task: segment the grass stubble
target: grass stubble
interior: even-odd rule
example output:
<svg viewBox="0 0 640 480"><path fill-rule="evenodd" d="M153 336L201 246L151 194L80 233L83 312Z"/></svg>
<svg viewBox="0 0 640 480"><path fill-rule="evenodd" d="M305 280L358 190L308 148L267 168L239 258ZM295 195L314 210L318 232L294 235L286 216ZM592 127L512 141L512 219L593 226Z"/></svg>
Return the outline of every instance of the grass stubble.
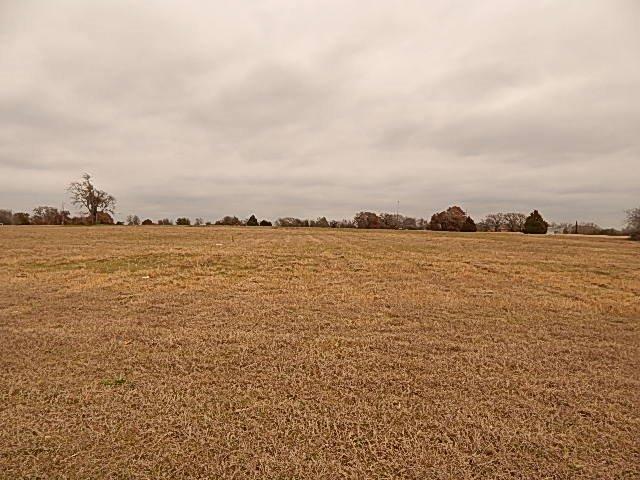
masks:
<svg viewBox="0 0 640 480"><path fill-rule="evenodd" d="M0 478L538 478L640 478L640 337L640 245L616 239L516 235L298 229L139 227L0 227Z"/></svg>

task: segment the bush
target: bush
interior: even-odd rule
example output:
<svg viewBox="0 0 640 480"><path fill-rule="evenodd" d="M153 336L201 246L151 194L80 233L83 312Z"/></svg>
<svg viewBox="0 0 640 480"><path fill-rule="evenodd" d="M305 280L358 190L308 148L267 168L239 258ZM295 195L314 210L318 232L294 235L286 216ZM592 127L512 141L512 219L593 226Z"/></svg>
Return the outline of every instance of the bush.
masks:
<svg viewBox="0 0 640 480"><path fill-rule="evenodd" d="M527 234L547 234L548 224L537 210L534 210L527 218L524 225L523 232Z"/></svg>
<svg viewBox="0 0 640 480"><path fill-rule="evenodd" d="M636 231L636 232L631 233L630 238L631 240L636 241L640 241L640 231Z"/></svg>
<svg viewBox="0 0 640 480"><path fill-rule="evenodd" d="M463 232L477 232L477 227L473 219L469 216L467 216L461 228L462 233Z"/></svg>
<svg viewBox="0 0 640 480"><path fill-rule="evenodd" d="M165 218L157 221L157 225L172 225L173 223L170 219L166 218Z"/></svg>
<svg viewBox="0 0 640 480"><path fill-rule="evenodd" d="M187 226L191 225L191 222L189 218L183 217L181 217L176 220L176 225Z"/></svg>
<svg viewBox="0 0 640 480"><path fill-rule="evenodd" d="M247 226L258 226L259 224L257 218L252 214L249 218L246 223Z"/></svg>
<svg viewBox="0 0 640 480"><path fill-rule="evenodd" d="M150 219L144 219L146 220L142 221L142 225L153 225L153 221Z"/></svg>
<svg viewBox="0 0 640 480"><path fill-rule="evenodd" d="M264 219L260 221L259 225L262 226L272 226L272 222L267 220L264 220Z"/></svg>

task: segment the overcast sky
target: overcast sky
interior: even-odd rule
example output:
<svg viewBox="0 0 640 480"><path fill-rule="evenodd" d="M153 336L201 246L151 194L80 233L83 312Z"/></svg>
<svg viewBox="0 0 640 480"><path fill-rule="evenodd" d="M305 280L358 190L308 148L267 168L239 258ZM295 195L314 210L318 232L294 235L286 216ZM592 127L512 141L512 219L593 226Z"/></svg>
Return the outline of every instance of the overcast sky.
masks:
<svg viewBox="0 0 640 480"><path fill-rule="evenodd" d="M213 220L224 215L352 217L357 210L394 211L399 199L401 213L425 217L456 203L478 218L493 211L540 211L551 221L594 221L604 226L622 226L625 209L640 205L640 0L471 1L275 0L228 1L0 0L0 207L30 211L35 205L69 203L64 188L87 171L99 186L118 197L117 217L135 213L143 217L199 216Z"/></svg>

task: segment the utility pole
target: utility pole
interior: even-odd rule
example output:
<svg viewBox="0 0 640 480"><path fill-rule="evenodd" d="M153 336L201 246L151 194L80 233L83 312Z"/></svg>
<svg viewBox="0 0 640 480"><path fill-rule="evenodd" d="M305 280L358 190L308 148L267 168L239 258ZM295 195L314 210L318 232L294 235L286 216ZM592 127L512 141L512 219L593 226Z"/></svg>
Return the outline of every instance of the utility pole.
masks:
<svg viewBox="0 0 640 480"><path fill-rule="evenodd" d="M399 219L399 200L397 200L396 217L396 226L398 230L400 228Z"/></svg>

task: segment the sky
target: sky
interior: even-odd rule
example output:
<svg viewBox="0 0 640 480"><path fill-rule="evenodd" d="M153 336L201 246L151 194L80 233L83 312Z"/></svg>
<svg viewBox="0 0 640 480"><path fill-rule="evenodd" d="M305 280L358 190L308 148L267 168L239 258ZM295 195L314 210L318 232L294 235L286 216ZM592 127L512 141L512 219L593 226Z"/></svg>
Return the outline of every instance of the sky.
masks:
<svg viewBox="0 0 640 480"><path fill-rule="evenodd" d="M455 203L478 219L490 212L540 210L546 219L556 221L592 221L604 226L623 226L626 209L640 206L640 1L634 0L431 0L257 0L232 2L211 0L0 0L0 207L26 212L38 205L70 206L66 186L88 171L98 186L118 198L116 217L137 214L143 218L202 217L211 221L226 215L275 219L281 216L351 218L357 210L394 211L399 201L401 213L424 218Z"/></svg>

